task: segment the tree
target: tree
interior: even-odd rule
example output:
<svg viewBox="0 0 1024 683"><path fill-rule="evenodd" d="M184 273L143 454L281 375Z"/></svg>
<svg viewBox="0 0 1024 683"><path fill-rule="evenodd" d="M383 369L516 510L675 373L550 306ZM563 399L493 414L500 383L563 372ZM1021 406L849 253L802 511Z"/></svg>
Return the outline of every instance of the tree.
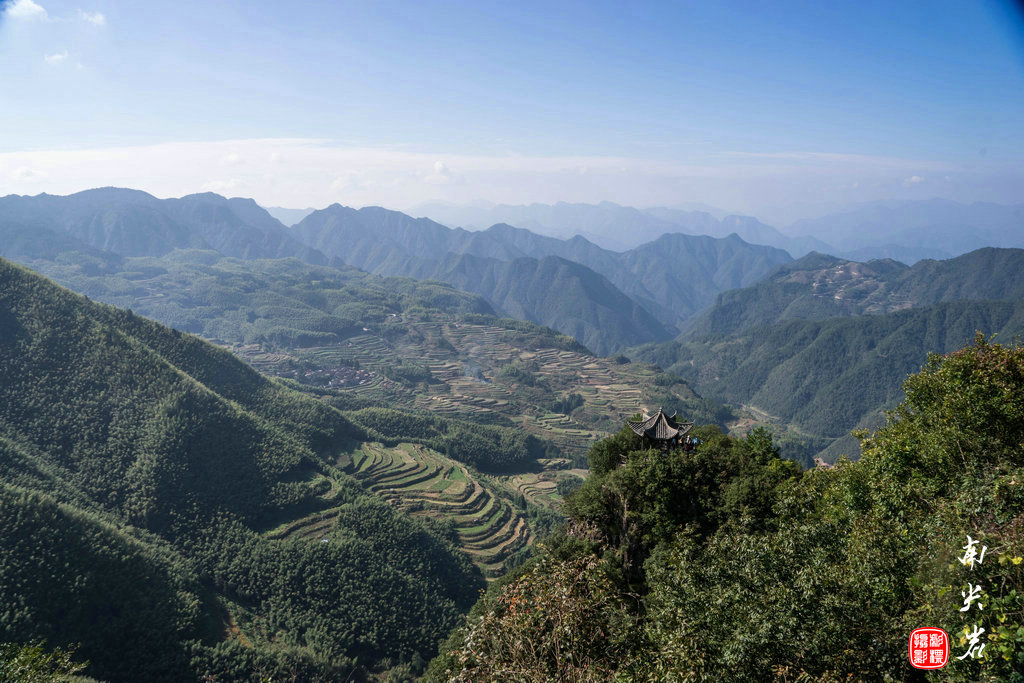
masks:
<svg viewBox="0 0 1024 683"><path fill-rule="evenodd" d="M64 649L58 648L47 651L42 641L29 644L0 643L0 681L15 683L47 683L62 681L84 670L88 666L88 662L75 662L74 657L75 648Z"/></svg>
<svg viewBox="0 0 1024 683"><path fill-rule="evenodd" d="M523 682L540 680L581 681L609 680L621 665L620 659L631 650L628 634L636 631L622 627L633 619L609 579L599 568L599 561L591 555L562 561L546 556L523 575L505 587L481 616L466 627L461 648L446 655L451 666L442 672L432 667L432 678L456 681L498 680Z"/></svg>

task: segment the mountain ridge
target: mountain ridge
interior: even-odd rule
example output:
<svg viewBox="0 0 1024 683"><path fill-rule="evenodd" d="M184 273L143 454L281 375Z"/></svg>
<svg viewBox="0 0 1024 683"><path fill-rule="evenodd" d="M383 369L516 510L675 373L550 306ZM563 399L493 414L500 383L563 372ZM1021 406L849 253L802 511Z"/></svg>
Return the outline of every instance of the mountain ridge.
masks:
<svg viewBox="0 0 1024 683"><path fill-rule="evenodd" d="M780 267L763 280L747 288L728 291L718 295L714 305L687 323L681 339L710 335L741 334L752 328L791 319L822 319L855 315L887 313L953 300L1011 300L1024 298L1024 249L986 247L946 260L922 260L910 266L888 259L860 262L814 253Z"/></svg>
<svg viewBox="0 0 1024 683"><path fill-rule="evenodd" d="M717 292L751 282L778 265L792 260L784 250L749 244L740 239L700 237L679 234L663 236L658 244L650 243L621 254L601 248L580 235L567 241L535 234L527 230L501 223L479 232L448 228L434 221L376 207L356 209L334 205L307 217L293 228L298 238L312 247L349 264L380 274L401 275L426 272L417 262L440 260L450 253L505 260L557 256L577 263L604 277L660 320L663 326L672 327L710 303ZM663 285L665 274L673 274L673 287Z"/></svg>
<svg viewBox="0 0 1024 683"><path fill-rule="evenodd" d="M69 246L82 245L93 250L127 256L159 256L178 248L214 249L228 256L247 258L268 258L294 256L319 265L328 263L326 257L295 240L283 225L250 199L236 198L229 199L213 193L203 193L162 200L142 191L119 188L98 188L64 196L42 194L34 196L10 195L0 198L0 237L6 237L0 244L0 255L17 258L36 255L38 248L21 240L13 244L9 235L23 233L25 228L40 229L62 236Z"/></svg>

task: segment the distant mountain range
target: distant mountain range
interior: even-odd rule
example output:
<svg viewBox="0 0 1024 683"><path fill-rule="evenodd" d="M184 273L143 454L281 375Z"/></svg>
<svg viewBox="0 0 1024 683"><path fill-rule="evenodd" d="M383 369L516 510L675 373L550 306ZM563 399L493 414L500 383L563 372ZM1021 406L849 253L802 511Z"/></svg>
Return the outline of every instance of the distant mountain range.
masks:
<svg viewBox="0 0 1024 683"><path fill-rule="evenodd" d="M600 247L580 236L564 241L500 223L482 231L453 230L433 221L375 207L356 209L335 205L313 213L293 228L296 238L329 256L374 273L440 279L483 296L504 311L509 302L498 290L520 296L527 289L504 278L511 272L524 276L529 272L523 264L512 270L501 263L523 258L540 261L552 256L576 263L572 276L591 284L565 292L593 293L597 300L585 302L570 299L549 287L545 296L562 299L556 305L529 297L520 301L518 310L532 320L561 330L556 320L542 313L565 306L579 311L615 305L626 317L625 325L640 324L630 336L655 338L664 332L644 315L619 306L626 303L611 291L616 288L655 316L666 333L709 304L720 291L752 284L776 267L792 259L781 249L749 244L734 235L727 238L670 234L626 252L614 252ZM610 337L590 348L612 350L623 346L624 338ZM474 278L462 277L450 255L463 258L463 267L475 271ZM496 271L484 273L487 266L466 257L490 258L489 267ZM555 272L550 264L546 272Z"/></svg>
<svg viewBox="0 0 1024 683"><path fill-rule="evenodd" d="M468 251L457 244L472 233L457 234L431 221L419 221L412 230L402 233L402 250L381 237L393 221L405 226L411 219L403 214L376 209L361 212L368 220L359 226L358 240L340 231L334 238L331 258L297 239L297 235L251 200L205 194L161 200L139 191L104 188L64 197L41 195L34 197L9 196L0 199L0 255L26 262L61 259L62 254L76 252L98 258L107 270L125 256L164 256L181 249L210 250L222 255L246 259L298 258L313 265L349 263L373 272L439 279L464 287L473 282L472 291L486 296L505 314L548 324L606 353L628 345L671 338L676 330L667 327L601 276L582 265L557 258L545 259L541 249L533 249L541 258L522 258L522 251L493 243L491 251L483 247ZM433 256L434 262L408 256L406 248L418 256Z"/></svg>
<svg viewBox="0 0 1024 683"><path fill-rule="evenodd" d="M832 250L818 250L856 260L890 258L911 264L922 259L946 259L983 247L1024 247L1024 204L1002 205L987 203L962 204L946 200L933 199L925 201L886 201L867 203L842 212L811 220L802 220L789 227L786 232L796 235L812 235L833 246Z"/></svg>
<svg viewBox="0 0 1024 683"><path fill-rule="evenodd" d="M983 247L1024 247L1024 205L968 204L935 199L923 201L888 201L867 203L818 218L799 221L781 230L750 216L729 215L709 210L670 208L637 209L608 202L597 204L553 204L466 206L427 204L416 207L416 215L426 215L446 225L478 229L504 222L547 235L569 238L578 234L610 250L625 251L669 232L724 237L734 233L747 242L785 249L796 259L813 251L831 254L858 261L889 258L913 265L917 260L950 258Z"/></svg>
<svg viewBox="0 0 1024 683"><path fill-rule="evenodd" d="M829 245L812 237L791 237L749 216L723 215L715 211L668 208L639 209L608 202L589 204L560 202L555 204L460 206L436 203L419 205L414 211L419 215L425 215L446 225L481 230L497 223L507 223L542 234L567 239L579 235L609 250L626 251L670 233L679 233L723 238L735 233L747 243L771 246L786 250L793 256L799 257L813 250L828 252L832 250Z"/></svg>
<svg viewBox="0 0 1024 683"><path fill-rule="evenodd" d="M483 297L500 313L546 325L573 336L596 352L607 355L627 346L673 338L684 321L711 303L719 292L752 284L779 265L792 260L784 250L749 244L735 235L724 238L669 233L625 253L606 250L581 237L561 241L502 223L477 232L448 228L436 222L377 207L356 210L336 205L311 213L291 230L251 200L204 194L161 200L140 191L104 187L68 196L0 197L0 255L23 261L60 259L62 253L75 252L91 255L116 272L119 257L164 256L181 249L206 250L242 259L298 258L313 265L350 265L376 274L440 280Z"/></svg>
<svg viewBox="0 0 1024 683"><path fill-rule="evenodd" d="M224 255L242 258L269 258L296 257L313 264L326 264L327 260L323 255L298 242L281 223L250 199L229 199L210 193L189 195L178 199L159 199L141 191L115 188L100 188L67 196L39 195L30 197L13 195L0 198L0 256L14 259L51 258L62 251L108 252L124 256L160 256L179 248L213 249Z"/></svg>
<svg viewBox="0 0 1024 683"><path fill-rule="evenodd" d="M317 266L347 264L376 274L439 280L485 298L497 313L527 319L571 335L598 353L614 353L625 347L670 339L683 329L692 335L736 333L777 320L882 312L961 298L956 284L987 269L1008 270L1003 263L959 264L907 267L893 258L858 263L813 252L794 264L789 253L829 245L816 239L800 242L753 218L667 208L641 210L609 203L476 207L468 218L487 221L500 215L547 232L589 232L643 244L619 251L605 248L579 234L567 239L543 235L502 222L475 232L377 207L354 209L336 204L308 214L291 229L253 201L207 193L162 200L135 190L103 188L66 196L0 197L0 255L23 261L59 259L63 252L78 252L99 258L166 255L178 249L202 249L241 259L296 258ZM891 252L912 262L922 254L956 251L983 239L997 245L1019 241L1022 208L980 204L968 206L936 201L880 203L791 227L790 231L809 230L851 250ZM948 277L944 295L931 299L921 294L935 277ZM308 212L274 209L288 221ZM774 275L751 291L729 292L753 286L781 266ZM986 299L1009 297L993 294L1001 285L990 284ZM933 229L934 240L911 231ZM892 244L878 246L884 236Z"/></svg>

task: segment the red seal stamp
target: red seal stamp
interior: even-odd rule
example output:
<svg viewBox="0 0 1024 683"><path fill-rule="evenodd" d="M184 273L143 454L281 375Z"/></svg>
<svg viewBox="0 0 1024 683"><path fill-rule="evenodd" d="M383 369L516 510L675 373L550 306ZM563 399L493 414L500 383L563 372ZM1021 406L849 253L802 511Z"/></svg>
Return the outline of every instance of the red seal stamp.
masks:
<svg viewBox="0 0 1024 683"><path fill-rule="evenodd" d="M909 643L909 652L910 662L915 668L924 669L940 669L948 662L950 644L946 632L939 628L918 628L911 633Z"/></svg>

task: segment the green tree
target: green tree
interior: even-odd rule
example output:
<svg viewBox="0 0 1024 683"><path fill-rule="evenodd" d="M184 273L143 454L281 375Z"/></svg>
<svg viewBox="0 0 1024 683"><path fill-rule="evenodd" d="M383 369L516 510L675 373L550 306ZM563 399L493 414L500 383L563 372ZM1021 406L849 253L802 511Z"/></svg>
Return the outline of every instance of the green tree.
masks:
<svg viewBox="0 0 1024 683"><path fill-rule="evenodd" d="M48 683L62 681L82 671L88 666L88 662L77 662L74 658L74 648L64 649L58 647L48 651L42 641L30 644L0 643L0 681L7 683Z"/></svg>

